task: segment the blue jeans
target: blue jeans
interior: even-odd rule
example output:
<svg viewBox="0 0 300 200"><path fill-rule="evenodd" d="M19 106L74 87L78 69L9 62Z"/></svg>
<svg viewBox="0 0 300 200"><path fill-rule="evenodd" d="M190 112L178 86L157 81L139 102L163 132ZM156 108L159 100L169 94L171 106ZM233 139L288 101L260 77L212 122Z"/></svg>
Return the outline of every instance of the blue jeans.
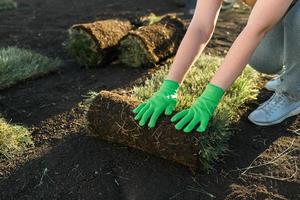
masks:
<svg viewBox="0 0 300 200"><path fill-rule="evenodd" d="M249 63L253 68L260 72L268 74L280 74L280 78L282 82L279 91L283 92L287 94L291 97L297 100L300 100L300 1L297 1L295 5L291 8L283 18L263 39L255 51Z"/></svg>
<svg viewBox="0 0 300 200"><path fill-rule="evenodd" d="M186 0L186 8L189 9L195 9L197 1L198 0Z"/></svg>

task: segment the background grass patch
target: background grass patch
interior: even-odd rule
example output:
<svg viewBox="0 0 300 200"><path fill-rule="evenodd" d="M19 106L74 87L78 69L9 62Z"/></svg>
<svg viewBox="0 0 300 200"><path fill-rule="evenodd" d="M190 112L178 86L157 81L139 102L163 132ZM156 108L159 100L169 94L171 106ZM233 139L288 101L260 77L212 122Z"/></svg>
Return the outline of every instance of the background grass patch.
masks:
<svg viewBox="0 0 300 200"><path fill-rule="evenodd" d="M17 8L17 3L13 0L0 0L0 11L9 10Z"/></svg>
<svg viewBox="0 0 300 200"><path fill-rule="evenodd" d="M58 59L51 59L49 58L34 52L30 50L22 49L15 47L8 47L6 48L1 48L0 51L0 89L8 88L17 83L21 81L25 80L29 78L41 76L51 72L56 71L61 64L61 61Z"/></svg>
<svg viewBox="0 0 300 200"><path fill-rule="evenodd" d="M27 128L23 127L24 126L10 124L7 122L2 118L0 118L0 155L5 157L8 159L10 159L15 156L23 152L28 147L33 145L31 134Z"/></svg>

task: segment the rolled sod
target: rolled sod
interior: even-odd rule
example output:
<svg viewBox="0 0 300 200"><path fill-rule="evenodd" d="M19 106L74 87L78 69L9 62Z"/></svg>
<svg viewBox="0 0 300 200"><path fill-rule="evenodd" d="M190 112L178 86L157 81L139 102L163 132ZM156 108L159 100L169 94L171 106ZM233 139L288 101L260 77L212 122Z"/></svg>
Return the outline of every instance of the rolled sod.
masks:
<svg viewBox="0 0 300 200"><path fill-rule="evenodd" d="M138 85L124 90L112 91L103 91L94 97L87 113L88 125L91 133L97 136L101 139L129 146L169 160L174 161L193 168L200 168L206 171L213 168L215 161L221 159L224 154L228 149L228 140L232 136L233 132L231 128L237 123L241 115L247 108L243 105L250 100L255 98L258 93L257 87L260 80L255 72L251 69L247 67L240 77L226 93L215 112L210 124L205 133L193 132L187 135L181 131L177 131L174 127L175 124L170 122L170 118L166 116L162 115L159 119L155 128L140 127L134 119L134 115L132 111L139 103L143 102L152 96L154 92L158 90L165 77L168 72L169 65L163 66L153 74L145 80L143 85ZM205 87L223 60L217 57L201 56L192 68L178 91L178 102L175 113L176 112L190 107L196 98L200 96Z"/></svg>
<svg viewBox="0 0 300 200"><path fill-rule="evenodd" d="M130 21L126 20L112 19L105 20L97 21L92 23L80 24L73 25L69 30L69 37L66 43L66 47L76 58L79 64L85 67L92 67L99 66L108 62L116 58L116 52L113 51L116 50L116 46L119 42L132 28Z"/></svg>
<svg viewBox="0 0 300 200"><path fill-rule="evenodd" d="M120 48L119 60L123 63L127 65L132 67L151 66L154 64L175 54L185 33L185 27L183 22L178 18L174 16L167 15L157 22L147 26L143 26L135 30L130 31L128 35L123 38L120 42L119 50Z"/></svg>
<svg viewBox="0 0 300 200"><path fill-rule="evenodd" d="M98 135L102 139L116 143L123 144L145 151L151 154L158 155L163 158L175 161L188 166L195 168L198 164L197 149L195 145L193 145L193 137L185 134L181 134L174 129L174 125L170 123L169 118L165 117L164 118L155 129L141 128L134 119L134 117L131 113L135 106L137 106L139 102L127 96L112 92L106 91L102 91L95 99L89 110L88 115L89 127L92 132ZM201 137L198 133L195 137Z"/></svg>

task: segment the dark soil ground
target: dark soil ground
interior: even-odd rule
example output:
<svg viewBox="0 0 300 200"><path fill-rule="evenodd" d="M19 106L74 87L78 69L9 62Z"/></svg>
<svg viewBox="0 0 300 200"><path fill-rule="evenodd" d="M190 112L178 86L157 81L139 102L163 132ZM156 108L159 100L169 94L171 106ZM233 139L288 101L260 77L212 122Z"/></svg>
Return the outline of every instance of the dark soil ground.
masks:
<svg viewBox="0 0 300 200"><path fill-rule="evenodd" d="M271 127L257 127L247 121L247 115L243 116L241 121L235 127L236 133L230 142L231 152L218 162L214 171L209 174L201 172L195 173L184 167L123 146L108 143L88 135L85 126L84 109L78 105L89 91L109 90L127 86L140 77L148 73L148 69L144 68L138 69L126 68L116 63L100 69L87 70L79 67L68 55L62 46L67 36L67 28L76 23L115 17L126 17L145 14L151 11L160 14L181 12L182 8L177 7L171 0L162 1L156 0L149 1L145 0L91 0L87 1L71 0L19 0L19 9L0 13L0 46L14 45L32 49L51 57L58 57L65 61L59 72L34 80L29 80L9 89L0 92L0 112L7 119L27 126L32 129L35 146L27 151L23 155L12 160L0 160L0 199L116 199L138 200L155 199L209 199L213 196L217 199L299 199L299 149L300 139L295 130L299 130L300 118L294 117L278 125ZM233 40L246 22L249 9L237 9L222 14L215 35L206 52L215 55L224 55ZM249 111L268 98L272 94L263 90L258 100L249 104ZM251 165L249 170L242 169Z"/></svg>

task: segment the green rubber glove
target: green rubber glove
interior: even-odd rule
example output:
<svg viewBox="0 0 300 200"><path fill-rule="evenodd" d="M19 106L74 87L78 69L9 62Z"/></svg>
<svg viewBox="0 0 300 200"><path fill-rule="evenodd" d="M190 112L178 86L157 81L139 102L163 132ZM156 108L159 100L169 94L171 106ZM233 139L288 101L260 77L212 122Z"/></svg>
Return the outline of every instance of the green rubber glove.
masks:
<svg viewBox="0 0 300 200"><path fill-rule="evenodd" d="M186 109L178 113L171 118L171 121L174 122L180 120L175 126L176 130L180 130L186 125L187 125L184 129L183 131L187 133L191 132L195 127L196 126L200 124L200 125L197 130L199 132L204 132L216 108L224 93L224 90L219 87L209 83L206 88L202 94L193 104L189 109Z"/></svg>
<svg viewBox="0 0 300 200"><path fill-rule="evenodd" d="M159 90L149 99L145 102L141 104L136 108L132 111L136 114L135 119L139 121L139 126L144 126L147 122L150 117L150 120L147 127L151 128L155 127L156 123L157 120L162 113L165 112L165 115L171 115L175 108L177 103L177 91L179 87L179 83L175 81L169 80L165 80Z"/></svg>

